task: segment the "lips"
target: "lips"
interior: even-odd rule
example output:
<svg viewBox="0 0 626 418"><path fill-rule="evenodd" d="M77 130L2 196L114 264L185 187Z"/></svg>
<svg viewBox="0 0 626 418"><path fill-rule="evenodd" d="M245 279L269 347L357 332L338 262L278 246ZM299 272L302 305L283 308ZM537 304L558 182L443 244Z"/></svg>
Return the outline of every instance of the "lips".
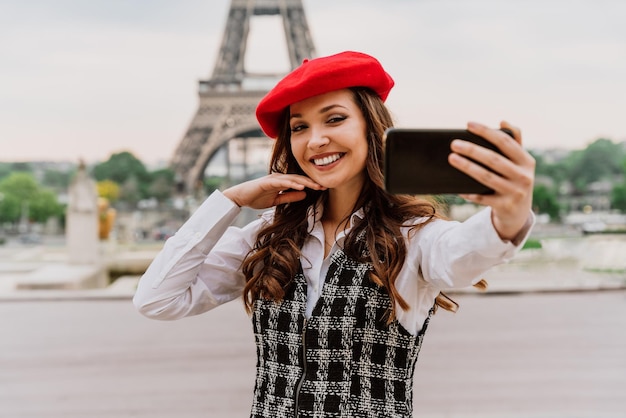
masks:
<svg viewBox="0 0 626 418"><path fill-rule="evenodd" d="M325 156L321 158L314 158L310 160L316 165L319 166L325 166L333 163L338 160L346 154L343 153L335 153L337 154L333 154Z"/></svg>

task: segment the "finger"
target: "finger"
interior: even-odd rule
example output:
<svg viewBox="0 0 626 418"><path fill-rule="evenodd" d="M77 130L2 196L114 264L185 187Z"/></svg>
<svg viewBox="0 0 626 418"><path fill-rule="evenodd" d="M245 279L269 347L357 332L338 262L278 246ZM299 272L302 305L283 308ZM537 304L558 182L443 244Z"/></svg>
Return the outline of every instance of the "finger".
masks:
<svg viewBox="0 0 626 418"><path fill-rule="evenodd" d="M465 172L467 170L482 171L480 164L487 167L491 170L501 174L511 169L512 163L508 158L492 150L469 141L456 139L451 142L451 153L449 157L450 164Z"/></svg>
<svg viewBox="0 0 626 418"><path fill-rule="evenodd" d="M266 182L262 184L262 190L266 192L276 192L278 193L295 190L302 191L307 187L301 182L295 181L291 179L287 178L276 178L271 178Z"/></svg>
<svg viewBox="0 0 626 418"><path fill-rule="evenodd" d="M468 130L473 133L482 137L496 146L507 158L516 163L523 163L527 158L527 153L521 146L521 131L516 127L505 122L500 126L504 128L510 129L513 134L513 138L508 134L499 129L493 129L479 123L473 122L468 122Z"/></svg>
<svg viewBox="0 0 626 418"><path fill-rule="evenodd" d="M475 154L470 154L471 159L453 152L449 155L448 162L454 167L468 175L477 181L494 190L496 194L516 194L519 189L525 189L532 188L532 171L525 167L516 165L500 155L482 147L476 146L478 148L483 148L483 150L474 150L480 153L485 152L492 159L482 157ZM474 161L478 161L490 168L484 167ZM466 144L459 144L462 147Z"/></svg>
<svg viewBox="0 0 626 418"><path fill-rule="evenodd" d="M292 174L281 174L276 176L272 178L278 183L275 183L275 187L282 188L283 190L290 189L302 190L307 187L311 189L318 190L322 190L326 189L325 187L320 185L311 179L307 177L302 175Z"/></svg>
<svg viewBox="0 0 626 418"><path fill-rule="evenodd" d="M453 151L449 156L448 160L452 166L469 175L478 181L502 192L511 191L505 187L510 182L524 184L531 182L534 170L534 159L528 153L528 158L524 158L522 162L518 164L495 152L475 144L458 140L461 143L454 143L451 147ZM497 181L498 178L503 179L504 182Z"/></svg>
<svg viewBox="0 0 626 418"><path fill-rule="evenodd" d="M500 125L501 129L507 129L513 133L513 137L521 146L522 142L522 136L520 128L517 127L513 125L506 121L501 121Z"/></svg>
<svg viewBox="0 0 626 418"><path fill-rule="evenodd" d="M453 152L447 157L450 165L465 173L472 178L499 193L506 192L509 187L507 179L500 173L496 172L497 169L501 167L492 161L485 163L486 165L490 164L490 170L463 156ZM494 153L494 157L505 159L496 153ZM512 165L509 161L507 164ZM477 160L473 155L473 159ZM496 168L492 167L496 164ZM510 171L505 169L505 172Z"/></svg>
<svg viewBox="0 0 626 418"><path fill-rule="evenodd" d="M306 191L287 191L278 194L275 200L274 205L278 205L288 203L299 201L305 199L306 195Z"/></svg>
<svg viewBox="0 0 626 418"><path fill-rule="evenodd" d="M326 188L309 178L305 176L297 176L299 177L295 180L301 184L305 187L316 190L325 190Z"/></svg>

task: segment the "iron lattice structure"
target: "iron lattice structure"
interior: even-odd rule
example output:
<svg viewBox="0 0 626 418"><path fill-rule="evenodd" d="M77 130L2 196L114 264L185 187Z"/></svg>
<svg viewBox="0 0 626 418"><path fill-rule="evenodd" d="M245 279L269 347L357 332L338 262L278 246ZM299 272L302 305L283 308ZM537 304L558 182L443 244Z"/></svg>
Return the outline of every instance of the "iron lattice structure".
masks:
<svg viewBox="0 0 626 418"><path fill-rule="evenodd" d="M229 141L235 138L256 138L264 136L255 118L255 109L259 101L269 90L246 87L246 81L265 77L275 79L285 74L263 74L247 72L244 65L251 18L255 16L274 15L282 17L287 50L291 69L295 69L305 58L315 57L316 53L304 10L302 0L231 0L226 25L217 59L211 78L199 81L199 106L182 140L179 144L172 159L171 165L177 176L179 191L191 192L201 185L207 165L216 152Z"/></svg>

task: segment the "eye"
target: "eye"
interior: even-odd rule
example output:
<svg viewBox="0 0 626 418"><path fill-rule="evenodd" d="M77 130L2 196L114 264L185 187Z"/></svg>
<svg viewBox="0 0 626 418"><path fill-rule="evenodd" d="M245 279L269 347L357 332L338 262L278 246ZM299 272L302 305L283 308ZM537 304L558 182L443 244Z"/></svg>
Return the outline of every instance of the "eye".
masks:
<svg viewBox="0 0 626 418"><path fill-rule="evenodd" d="M328 118L327 123L332 124L340 123L346 119L347 119L347 116L341 115L332 115L332 116Z"/></svg>
<svg viewBox="0 0 626 418"><path fill-rule="evenodd" d="M307 126L304 124L296 124L292 126L291 127L291 132L294 133L299 132L305 129L306 129Z"/></svg>

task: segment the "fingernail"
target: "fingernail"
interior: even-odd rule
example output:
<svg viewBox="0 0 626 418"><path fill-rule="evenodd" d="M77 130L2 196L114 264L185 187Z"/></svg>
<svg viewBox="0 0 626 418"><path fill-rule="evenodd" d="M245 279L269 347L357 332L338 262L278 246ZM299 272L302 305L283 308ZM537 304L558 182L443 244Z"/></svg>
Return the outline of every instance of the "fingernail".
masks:
<svg viewBox="0 0 626 418"><path fill-rule="evenodd" d="M458 139L454 139L451 143L451 148L459 150L463 150L467 148L467 144L466 141Z"/></svg>

